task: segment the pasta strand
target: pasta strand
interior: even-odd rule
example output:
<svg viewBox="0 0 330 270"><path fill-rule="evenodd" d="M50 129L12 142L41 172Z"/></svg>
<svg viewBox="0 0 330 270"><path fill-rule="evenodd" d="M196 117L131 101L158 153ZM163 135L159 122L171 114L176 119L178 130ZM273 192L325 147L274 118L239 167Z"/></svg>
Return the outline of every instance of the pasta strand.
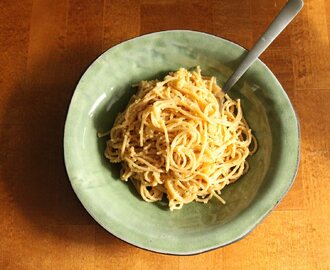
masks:
<svg viewBox="0 0 330 270"><path fill-rule="evenodd" d="M101 135L110 136L104 155L113 163L122 162L121 179L125 181L131 179L143 199L148 202L161 201L165 193L168 199L170 210L179 209L185 204L195 201L206 203L213 197L224 203L220 195L222 190L225 186L238 180L249 168L246 158L257 151L257 142L243 116L240 100L233 100L227 95L223 95L221 88L217 85L215 77L202 77L201 70L198 66L196 71L190 72L183 68L166 76L162 82L156 81L144 81L140 82L137 94L132 97L126 110L118 115L113 128Z"/></svg>

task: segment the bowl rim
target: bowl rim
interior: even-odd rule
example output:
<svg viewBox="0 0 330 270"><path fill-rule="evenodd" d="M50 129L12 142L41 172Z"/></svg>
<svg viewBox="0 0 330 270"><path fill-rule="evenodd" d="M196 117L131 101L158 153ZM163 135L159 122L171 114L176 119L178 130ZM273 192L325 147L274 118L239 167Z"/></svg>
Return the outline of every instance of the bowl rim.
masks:
<svg viewBox="0 0 330 270"><path fill-rule="evenodd" d="M248 235L271 213L287 194L291 188L296 178L300 162L301 148L301 133L299 119L297 114L289 97L280 82L270 69L263 61L258 58L254 61L263 66L266 71L267 71L279 88L281 88L283 96L287 99L294 114L294 118L296 123L298 148L297 146L297 158L292 178L291 178L286 190L280 195L272 207L261 213L258 221L253 223L251 227L239 236L228 241L217 245L213 245L206 248L201 248L197 250L192 250L189 252L179 252L167 250L163 250L138 244L125 238L112 231L90 211L80 196L78 191L72 183L72 175L67 160L69 159L69 155L66 150L66 142L68 139L68 120L72 103L80 82L88 70L93 66L96 61L115 48L132 41L148 37L149 36L157 35L165 33L187 33L198 34L222 40L239 49L245 52L249 50L233 41L208 33L200 31L181 29L176 29L174 30L169 30L159 31L143 34L123 41L109 48L94 59L82 73L76 85L68 107L64 127L63 145L64 151L64 163L71 186L74 192L85 209L94 220L105 230L117 238L133 246L149 251L160 254L179 256L188 256L195 255L221 248L239 241Z"/></svg>

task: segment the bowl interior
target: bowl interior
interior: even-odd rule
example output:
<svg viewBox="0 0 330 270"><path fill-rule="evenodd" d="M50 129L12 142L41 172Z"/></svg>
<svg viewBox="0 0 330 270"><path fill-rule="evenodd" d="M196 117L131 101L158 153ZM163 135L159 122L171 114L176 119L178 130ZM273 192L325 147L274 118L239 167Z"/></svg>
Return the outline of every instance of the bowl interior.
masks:
<svg viewBox="0 0 330 270"><path fill-rule="evenodd" d="M257 153L248 159L250 170L240 180L224 189L223 194L226 204L222 205L216 200L211 200L208 204L194 203L185 206L179 211L169 212L166 201L155 203L145 203L132 185L121 181L119 177L120 165L110 164L103 155L106 138L100 139L96 135L98 131L106 131L110 129L117 114L125 108L130 97L136 90L130 86L142 80L157 78L162 79L164 75L181 67L190 68L200 65L204 74L216 76L221 86L245 54L245 50L231 42L206 34L189 31L168 31L143 36L120 44L107 51L92 64L82 77L73 96L66 123L64 144L66 166L72 186L86 209L104 228L124 240L141 247L156 251L175 254L192 254L227 244L240 238L250 231L281 199L292 183L296 170L299 153L299 139L297 119L289 100L281 86L266 66L258 60L230 92L231 97L241 99L244 114L258 141L259 147Z"/></svg>

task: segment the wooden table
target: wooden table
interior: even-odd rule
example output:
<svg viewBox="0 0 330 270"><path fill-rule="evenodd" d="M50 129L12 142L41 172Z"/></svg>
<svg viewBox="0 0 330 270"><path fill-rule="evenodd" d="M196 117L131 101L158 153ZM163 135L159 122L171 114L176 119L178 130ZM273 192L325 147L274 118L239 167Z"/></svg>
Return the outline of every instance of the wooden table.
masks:
<svg viewBox="0 0 330 270"><path fill-rule="evenodd" d="M161 255L136 248L117 239L100 227L85 211L72 190L64 168L62 143L64 123L68 106L76 84L85 68L101 53L121 41L149 32L170 29L192 29L211 33L234 41L249 49L284 4L284 0L243 0L199 1L151 0L131 1L91 0L87 1L67 0L46 0L22 1L1 0L0 5L0 127L0 269L204 269L330 269L330 112L330 0L309 0L301 13L261 58L277 76L290 97L300 118L301 130L301 160L299 172L293 188L277 208L245 239L227 247L199 255L186 257Z"/></svg>

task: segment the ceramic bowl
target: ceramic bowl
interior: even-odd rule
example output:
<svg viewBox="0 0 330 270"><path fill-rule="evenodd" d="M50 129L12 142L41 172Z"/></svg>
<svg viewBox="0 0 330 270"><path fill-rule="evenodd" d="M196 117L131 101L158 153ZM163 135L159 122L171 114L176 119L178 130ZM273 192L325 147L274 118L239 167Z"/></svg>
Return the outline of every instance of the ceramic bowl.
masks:
<svg viewBox="0 0 330 270"><path fill-rule="evenodd" d="M164 75L181 67L190 68L200 65L204 74L215 76L221 86L238 64L246 52L243 48L229 41L208 34L191 31L166 31L146 35L129 40L111 48L94 61L81 78L73 95L66 121L64 139L65 164L72 187L85 208L96 221L108 231L126 242L145 249L162 253L183 255L200 253L229 244L242 238L255 228L278 203L288 191L294 181L299 161L299 124L293 108L288 97L279 82L265 64L258 59L230 92L231 97L241 99L244 114L258 141L259 147L257 153L249 158L250 170L239 181L223 189L224 206L213 198L208 204L194 203L184 206L181 210L169 211L166 202L148 203L142 200L132 185L119 179L120 165L112 165L104 158L105 140L97 137L97 132L109 130L118 112L124 109L130 97L136 91L130 86L142 80L157 78L162 79Z"/></svg>

